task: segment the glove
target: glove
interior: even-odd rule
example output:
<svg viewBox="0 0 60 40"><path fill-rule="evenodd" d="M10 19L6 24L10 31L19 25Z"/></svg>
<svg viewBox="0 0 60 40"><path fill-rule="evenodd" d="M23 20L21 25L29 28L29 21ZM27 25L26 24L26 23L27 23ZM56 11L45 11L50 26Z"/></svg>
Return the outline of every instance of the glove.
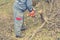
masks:
<svg viewBox="0 0 60 40"><path fill-rule="evenodd" d="M27 15L33 17L35 16L35 11L33 10Z"/></svg>

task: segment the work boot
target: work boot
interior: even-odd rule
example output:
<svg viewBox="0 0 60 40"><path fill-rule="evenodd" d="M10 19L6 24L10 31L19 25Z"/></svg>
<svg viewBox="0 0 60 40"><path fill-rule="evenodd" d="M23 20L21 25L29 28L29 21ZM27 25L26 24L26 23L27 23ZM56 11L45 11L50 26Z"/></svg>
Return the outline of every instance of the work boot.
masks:
<svg viewBox="0 0 60 40"><path fill-rule="evenodd" d="M26 26L22 26L21 31L23 31L27 29L27 27Z"/></svg>
<svg viewBox="0 0 60 40"><path fill-rule="evenodd" d="M25 36L23 35L19 35L21 36L17 35L16 34L16 38L21 38Z"/></svg>

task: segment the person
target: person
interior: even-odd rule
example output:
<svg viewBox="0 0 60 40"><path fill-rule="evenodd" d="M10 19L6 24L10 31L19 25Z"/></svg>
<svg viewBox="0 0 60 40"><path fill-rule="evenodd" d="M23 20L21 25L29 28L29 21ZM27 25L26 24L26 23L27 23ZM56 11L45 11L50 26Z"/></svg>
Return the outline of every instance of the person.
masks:
<svg viewBox="0 0 60 40"><path fill-rule="evenodd" d="M14 5L13 3L13 7L14 19L14 29L16 37L23 37L21 31L21 30L25 29L23 25L24 21L24 13L27 9L29 12L29 16L31 16L31 17L35 15L35 12L32 5L32 0L15 0Z"/></svg>

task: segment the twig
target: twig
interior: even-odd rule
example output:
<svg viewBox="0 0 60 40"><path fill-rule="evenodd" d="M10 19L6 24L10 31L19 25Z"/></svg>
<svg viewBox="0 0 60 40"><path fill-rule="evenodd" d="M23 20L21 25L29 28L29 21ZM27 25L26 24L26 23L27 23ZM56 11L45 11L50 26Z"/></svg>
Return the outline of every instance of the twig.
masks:
<svg viewBox="0 0 60 40"><path fill-rule="evenodd" d="M32 35L31 34L29 40L32 40L34 36L35 36L37 32L39 32L42 27L45 27L43 26L47 23L46 19L43 24L34 31ZM51 18L47 20L49 20L53 18L54 17L56 17L54 16L58 14L53 14L53 16L49 17ZM49 10L52 10L52 3L51 5L51 9ZM45 10L44 13L46 13ZM52 2L53 2L53 1L52 0ZM49 23L49 22L48 21L48 23Z"/></svg>
<svg viewBox="0 0 60 40"><path fill-rule="evenodd" d="M39 26L35 32L34 30L34 32L29 39L29 40L33 40L32 39L35 35L46 23L45 21L40 27Z"/></svg>
<svg viewBox="0 0 60 40"><path fill-rule="evenodd" d="M57 13L52 15L51 16L48 20L50 20L57 15Z"/></svg>
<svg viewBox="0 0 60 40"><path fill-rule="evenodd" d="M36 31L34 31L34 32L29 39L29 40L33 40L32 39L41 28L45 26L44 25L48 22L45 21L41 26L36 29ZM51 17L49 18L51 19L57 15L58 14L55 14Z"/></svg>
<svg viewBox="0 0 60 40"><path fill-rule="evenodd" d="M0 4L0 6L2 6L9 3L10 2L8 2Z"/></svg>

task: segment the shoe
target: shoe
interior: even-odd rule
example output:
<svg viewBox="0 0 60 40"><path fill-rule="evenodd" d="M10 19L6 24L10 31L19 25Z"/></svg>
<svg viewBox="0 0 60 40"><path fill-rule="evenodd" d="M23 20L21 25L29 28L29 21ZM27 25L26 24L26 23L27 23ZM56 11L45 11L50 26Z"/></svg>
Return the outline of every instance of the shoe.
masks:
<svg viewBox="0 0 60 40"><path fill-rule="evenodd" d="M23 26L22 25L21 31L23 31L27 29L27 27Z"/></svg>
<svg viewBox="0 0 60 40"><path fill-rule="evenodd" d="M20 35L16 35L16 38L21 38L25 36L22 35L18 36Z"/></svg>

